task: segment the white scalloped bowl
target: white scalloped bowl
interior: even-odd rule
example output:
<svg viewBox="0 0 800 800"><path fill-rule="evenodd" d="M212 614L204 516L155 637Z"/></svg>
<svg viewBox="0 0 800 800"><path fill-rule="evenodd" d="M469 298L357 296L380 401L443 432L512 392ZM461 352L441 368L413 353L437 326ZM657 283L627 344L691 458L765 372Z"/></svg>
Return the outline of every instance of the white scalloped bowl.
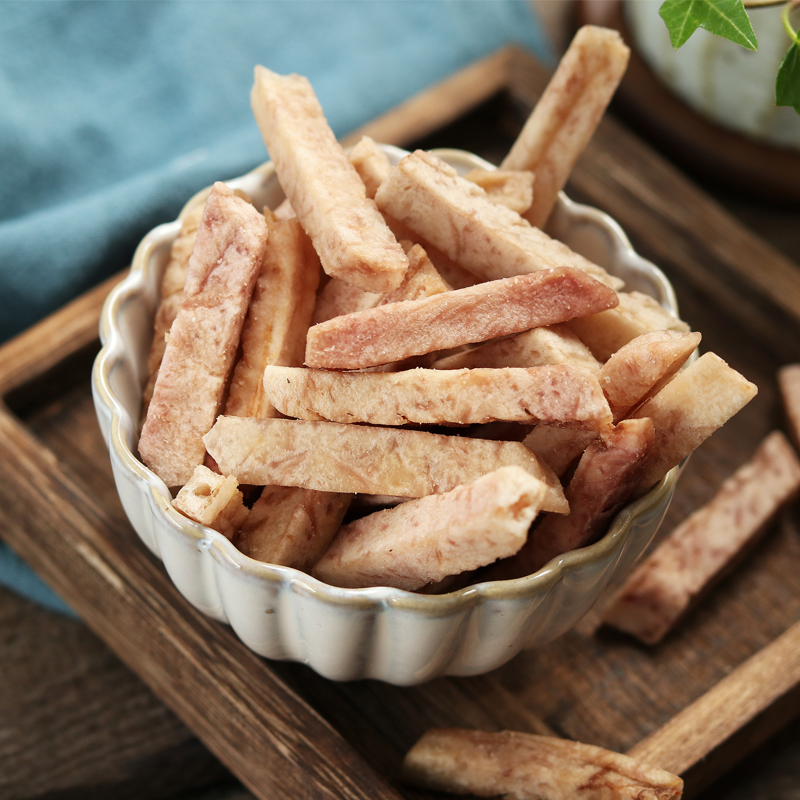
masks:
<svg viewBox="0 0 800 800"><path fill-rule="evenodd" d="M98 419L109 450L118 493L131 524L148 548L161 559L175 586L194 607L220 621L229 623L245 645L266 658L304 662L325 677L338 680L373 678L399 685L416 684L440 675L475 675L497 668L522 650L550 641L572 628L591 606L615 574L627 571L653 538L674 492L677 473L675 469L645 496L621 511L600 542L554 559L535 574L515 580L480 583L445 595L420 595L392 588L345 589L329 586L297 570L258 562L240 553L224 536L181 515L171 506L171 496L165 484L137 458L138 421L162 273L168 260L170 245L180 230L180 219L151 230L137 248L129 275L110 293L101 315L100 334L103 345L94 365L92 387ZM674 292L661 271L635 253L621 229L611 218L596 209L574 203L562 194L548 227L550 233L624 280L628 289L646 292L677 315ZM284 197L271 163L228 183L250 195L256 207L275 207ZM494 168L478 157L458 150L434 151L463 174L475 167ZM383 146L394 164L406 153L398 148ZM205 201L209 188L195 196L184 209Z"/></svg>

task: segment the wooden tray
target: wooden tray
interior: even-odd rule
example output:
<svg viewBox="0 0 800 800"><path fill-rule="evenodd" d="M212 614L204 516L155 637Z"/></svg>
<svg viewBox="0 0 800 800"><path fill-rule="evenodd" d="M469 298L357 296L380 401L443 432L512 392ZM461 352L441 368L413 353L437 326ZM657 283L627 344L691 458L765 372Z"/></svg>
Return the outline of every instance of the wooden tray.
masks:
<svg viewBox="0 0 800 800"><path fill-rule="evenodd" d="M324 680L302 665L262 661L239 643L229 629L198 614L179 596L161 567L138 542L119 505L92 407L89 378L99 313L110 281L0 348L0 535L74 607L87 624L258 798L422 798L396 781L401 757L422 732L435 724L548 732L632 753L686 777L688 794L696 793L800 711L800 541L796 514L784 518L745 567L732 576L667 641L650 650L611 632L591 633L592 620L554 643L521 656L487 676L439 679L417 688L397 688L370 681L342 685ZM685 319L704 333L703 349L713 349L759 386L759 396L690 460L665 525L665 531L712 495L719 483L749 456L766 433L781 424L774 375L781 363L800 359L800 269L749 232L645 144L609 118L577 166L568 192L615 215L641 253L661 265L674 283ZM380 140L406 145L465 147L497 162L507 150L547 78L540 66L523 52L510 47L474 65L365 128Z"/></svg>

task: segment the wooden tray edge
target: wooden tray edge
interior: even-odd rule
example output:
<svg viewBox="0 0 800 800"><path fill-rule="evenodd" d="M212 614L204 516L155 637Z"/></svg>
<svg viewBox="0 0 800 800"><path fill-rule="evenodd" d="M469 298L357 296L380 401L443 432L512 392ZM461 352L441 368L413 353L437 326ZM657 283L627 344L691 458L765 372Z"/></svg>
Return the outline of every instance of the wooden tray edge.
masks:
<svg viewBox="0 0 800 800"><path fill-rule="evenodd" d="M698 722L719 709L719 696L734 701L767 659L788 657L796 651L798 633L797 626L755 655L730 676L629 752L673 766L678 773L694 770L709 753L722 754L726 742L745 725L761 719L800 679L793 671L787 685L765 687L755 683L756 696L747 695L731 720L711 734ZM406 143L447 122L501 90L513 86L517 70L526 60L517 48L505 48L408 102L413 112L407 128L401 124L401 114L392 112L359 130L349 140L366 133L387 142ZM47 371L64 358L97 338L98 318L107 293L122 277L118 274L0 347L0 394L4 395ZM10 469L25 458L32 474L58 488L54 493L72 496L86 512L62 510L61 523L72 526L95 525L102 515L67 477L54 468L52 455L40 445L35 445L13 416L0 409L0 441L15 441L18 447L5 453ZM174 708L174 692L162 674L156 680L126 647L119 654L245 782L251 785L258 797L276 797L275 793L263 794L246 764L231 762L230 741L221 746L214 732L202 731L202 721L193 716L186 718L186 709ZM69 589L61 565L47 558L24 533L8 536L9 543L66 594L78 612L87 614L87 622L116 650L113 630L109 630L104 619L96 620L97 607L81 601L81 594ZM464 86L472 82L476 73L483 76L476 94L447 105L443 102L437 124L420 110L448 96L454 86ZM87 562L95 580L109 581L107 560L96 553L94 542L90 547L99 560ZM671 745L677 725L686 732L686 755L676 755ZM9 482L3 494L23 493L28 481L20 483ZM390 787L373 788L373 797L396 797ZM778 724L760 732L759 741L777 730ZM721 773L715 772L698 779L704 785ZM285 688L280 679L273 676L269 679ZM792 706L791 717L800 710ZM316 714L310 707L307 712L315 718ZM197 614L185 608L182 613ZM341 795L356 797L358 793Z"/></svg>

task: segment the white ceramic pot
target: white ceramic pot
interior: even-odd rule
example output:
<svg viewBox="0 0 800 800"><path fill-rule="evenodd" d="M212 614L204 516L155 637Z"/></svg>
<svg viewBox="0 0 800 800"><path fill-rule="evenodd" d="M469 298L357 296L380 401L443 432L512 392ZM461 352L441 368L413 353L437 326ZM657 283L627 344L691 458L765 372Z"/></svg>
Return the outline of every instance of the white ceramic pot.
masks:
<svg viewBox="0 0 800 800"><path fill-rule="evenodd" d="M677 468L643 497L622 510L600 542L558 557L534 574L514 580L485 582L443 595L417 594L387 587L348 589L330 586L296 570L255 561L241 553L222 534L191 521L174 510L167 486L136 457L141 403L161 278L181 221L159 225L144 238L136 252L129 275L109 294L101 318L100 333L103 347L95 362L92 385L99 423L108 446L119 497L133 528L150 550L162 560L174 584L193 606L215 619L229 623L247 646L264 657L304 662L325 677L340 680L373 678L400 685L419 683L440 675L476 675L500 666L521 650L546 643L574 627L614 576L626 573L654 536L674 492ZM615 221L598 210L572 202L562 194L547 227L554 236L624 280L627 289L647 293L677 316L674 291L662 272L635 252ZM276 207L284 198L272 163L228 183L246 192L257 207ZM456 150L433 151L463 174L474 168L494 168L476 156ZM392 163L397 163L406 151L383 145ZM207 197L211 187L193 197L182 214Z"/></svg>
<svg viewBox="0 0 800 800"><path fill-rule="evenodd" d="M720 125L767 144L800 150L800 116L792 108L775 106L775 81L780 63L790 44L781 20L782 3L770 3L747 8L758 42L758 51L751 51L699 28L680 49L676 50L671 45L666 25L658 13L662 0L627 0L624 4L625 20L637 49L648 65L673 92L695 110Z"/></svg>

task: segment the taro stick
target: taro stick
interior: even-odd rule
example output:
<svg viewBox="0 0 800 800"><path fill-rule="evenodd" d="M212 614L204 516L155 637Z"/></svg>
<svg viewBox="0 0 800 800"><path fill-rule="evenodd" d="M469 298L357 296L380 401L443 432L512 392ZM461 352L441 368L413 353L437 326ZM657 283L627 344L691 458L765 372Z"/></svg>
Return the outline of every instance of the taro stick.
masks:
<svg viewBox="0 0 800 800"><path fill-rule="evenodd" d="M746 555L782 508L794 498L800 488L800 464L792 448L780 432L776 431L766 437L751 459L726 480L709 503L695 512L669 534L628 579L603 612L602 618L605 623L628 633L648 644L657 644L688 613L719 579Z"/></svg>
<svg viewBox="0 0 800 800"><path fill-rule="evenodd" d="M280 419L258 419L220 416L205 440L209 454L215 459L223 473L235 476L241 484L302 486L318 490L412 497L444 492L504 466L518 465L547 484L548 490L542 509L565 514L568 509L561 486L556 476L519 442L500 442L443 435L413 430Z"/></svg>
<svg viewBox="0 0 800 800"><path fill-rule="evenodd" d="M611 413L595 375L581 367L557 365L521 368L443 370L415 369L392 373L351 373L271 366L264 371L265 393L280 412L289 417L310 420L330 420L343 423L364 422L375 425L434 424L480 424L497 420L527 423L543 421L596 430L611 428Z"/></svg>
<svg viewBox="0 0 800 800"><path fill-rule="evenodd" d="M487 732L454 728L428 730L406 755L403 765L403 776L408 783L421 788L490 797L503 795L514 800L593 800L617 798L621 800L675 800L682 795L683 780L662 769L645 764L630 757L594 746L559 738L511 731Z"/></svg>
<svg viewBox="0 0 800 800"><path fill-rule="evenodd" d="M309 367L335 369L356 369L380 365L417 355L490 339L612 308L618 303L616 293L579 269L559 268L485 283L417 300L390 304L333 319L312 327L308 334L305 361Z"/></svg>
<svg viewBox="0 0 800 800"><path fill-rule="evenodd" d="M584 26L577 32L554 74L501 166L505 169L533 171L535 178L535 191L532 206L524 217L534 226L543 227L577 160L590 140L627 67L630 52L617 31L595 26Z"/></svg>
<svg viewBox="0 0 800 800"><path fill-rule="evenodd" d="M233 363L248 305L261 263L268 235L264 216L221 183L216 183L208 199L190 260L182 304L171 331L139 442L139 451L144 461L169 486L180 486L188 481L196 465L203 462L206 451L201 438L212 426L220 406Z"/></svg>
<svg viewBox="0 0 800 800"><path fill-rule="evenodd" d="M248 510L243 504L243 496L235 479L231 476L221 476L203 465L198 465L189 481L181 488L173 502L174 507L187 517L198 523L218 531L231 540L248 515Z"/></svg>
<svg viewBox="0 0 800 800"><path fill-rule="evenodd" d="M553 558L565 552L589 545L598 539L614 516L630 498L638 485L654 442L653 424L647 418L621 421L605 439L597 439L587 447L565 492L570 508L569 515L550 515L534 528L522 550L515 557L497 565L497 577L521 577L537 571Z"/></svg>
<svg viewBox="0 0 800 800"><path fill-rule="evenodd" d="M298 75L281 76L261 66L256 66L251 101L253 112L287 198L318 252L325 272L371 292L390 291L399 285L409 265L405 254L372 201L367 198L364 184L328 125L313 89L307 79Z"/></svg>
<svg viewBox="0 0 800 800"><path fill-rule="evenodd" d="M392 170L377 192L375 201L381 210L432 244L465 269L484 280L493 280L561 266L568 266L583 270L611 288L618 289L623 285L622 281L529 223L511 209L492 202L481 188L457 174L455 169L429 152L418 150L402 159Z"/></svg>
<svg viewBox="0 0 800 800"><path fill-rule="evenodd" d="M545 484L518 467L511 466L501 468L468 484L459 486L448 492L412 500L393 508L373 513L343 527L311 573L324 582L343 587L390 586L412 591L514 554L525 543L529 527L538 512L547 491Z"/></svg>

